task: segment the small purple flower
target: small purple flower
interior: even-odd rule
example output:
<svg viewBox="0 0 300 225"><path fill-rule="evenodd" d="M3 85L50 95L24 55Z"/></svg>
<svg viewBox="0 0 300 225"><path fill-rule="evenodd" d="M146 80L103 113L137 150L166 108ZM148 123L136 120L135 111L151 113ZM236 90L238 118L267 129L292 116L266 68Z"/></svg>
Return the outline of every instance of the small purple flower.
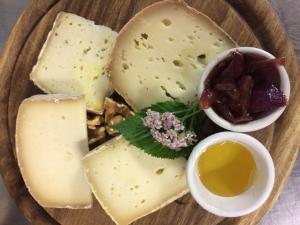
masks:
<svg viewBox="0 0 300 225"><path fill-rule="evenodd" d="M186 138L185 136L187 144L189 145L195 142L196 138L196 135L195 134L190 132L191 133L187 133Z"/></svg>
<svg viewBox="0 0 300 225"><path fill-rule="evenodd" d="M160 117L160 113L158 112L153 111L149 109L148 109L146 113L147 115L144 119L143 121L144 125L145 126L151 128L156 129L158 130L162 128L162 122Z"/></svg>
<svg viewBox="0 0 300 225"><path fill-rule="evenodd" d="M161 115L157 112L148 109L146 113L146 117L142 119L144 126L150 128L150 132L154 139L163 145L168 147L173 150L178 151L182 149L180 148L186 147L193 144L196 140L196 135L192 132L185 132L184 126L180 120L173 114L169 112L166 112Z"/></svg>
<svg viewBox="0 0 300 225"><path fill-rule="evenodd" d="M173 125L174 116L170 113L168 112L166 112L162 114L162 120L164 121L164 125L163 126L165 130L171 129Z"/></svg>
<svg viewBox="0 0 300 225"><path fill-rule="evenodd" d="M163 113L162 116L163 126L165 130L172 129L174 128L176 131L182 131L184 130L184 126L181 123L176 116L171 113L167 112Z"/></svg>

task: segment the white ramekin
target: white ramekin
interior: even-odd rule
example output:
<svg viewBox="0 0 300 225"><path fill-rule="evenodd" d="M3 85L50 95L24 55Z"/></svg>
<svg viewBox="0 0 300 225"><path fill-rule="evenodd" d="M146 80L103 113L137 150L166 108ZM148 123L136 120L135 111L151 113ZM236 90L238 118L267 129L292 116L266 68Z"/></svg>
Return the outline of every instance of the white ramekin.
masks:
<svg viewBox="0 0 300 225"><path fill-rule="evenodd" d="M248 214L256 210L266 201L272 190L274 184L275 172L273 161L267 149L256 139L246 134L231 132L221 132L208 137L195 146L188 160L187 169L187 182L192 195L199 205L208 211L216 215L226 217L236 217ZM249 189L239 195L232 197L224 197L216 195L207 190L201 181L198 175L198 170L197 166L199 158L203 152L205 152L208 146L224 141L232 141L237 142L245 146L249 150L255 161L256 165L256 175L253 183Z"/></svg>
<svg viewBox="0 0 300 225"><path fill-rule="evenodd" d="M215 123L220 126L228 130L239 132L249 132L258 130L266 127L276 121L284 111L286 107L281 107L269 113L265 116L258 119L248 122L240 124L234 124L224 119L220 116L211 108L205 109L204 111L209 118ZM221 61L228 56L229 53L235 50L237 50L243 53L252 53L260 55L270 59L276 58L273 55L261 49L256 48L252 47L237 47L239 48L234 48L226 51L216 56L216 58L211 61L206 68L203 73L200 79L199 90L199 95L200 97L204 89L204 83L207 77L213 68ZM280 89L285 95L289 100L290 92L290 84L289 77L284 67L285 66L277 65L279 71L281 83Z"/></svg>

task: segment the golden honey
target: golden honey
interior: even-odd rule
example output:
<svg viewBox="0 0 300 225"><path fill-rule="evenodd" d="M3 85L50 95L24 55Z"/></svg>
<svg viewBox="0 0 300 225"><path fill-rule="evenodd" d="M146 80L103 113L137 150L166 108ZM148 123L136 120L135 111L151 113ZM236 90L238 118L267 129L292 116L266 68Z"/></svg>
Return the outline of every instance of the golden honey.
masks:
<svg viewBox="0 0 300 225"><path fill-rule="evenodd" d="M217 195L227 197L235 196L240 194L246 191L252 184L255 177L256 169L256 165L254 160L251 154L247 148L239 143L230 141L225 141L209 146L201 155L198 161L198 172L200 179L205 187L211 192Z"/></svg>

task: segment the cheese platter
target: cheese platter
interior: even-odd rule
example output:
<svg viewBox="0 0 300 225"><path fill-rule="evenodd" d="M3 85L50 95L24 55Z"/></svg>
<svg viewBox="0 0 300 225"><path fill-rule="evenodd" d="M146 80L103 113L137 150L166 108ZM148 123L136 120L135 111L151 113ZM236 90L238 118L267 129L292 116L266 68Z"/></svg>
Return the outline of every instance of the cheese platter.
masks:
<svg viewBox="0 0 300 225"><path fill-rule="evenodd" d="M73 0L51 1L46 2L32 1L20 17L13 30L2 53L0 63L1 75L0 80L1 128L0 170L8 190L31 224L256 224L272 206L278 197L296 159L299 142L297 138L300 128L297 122L300 111L297 96L299 92L298 80L299 70L293 48L277 16L266 1L178 1L174 0L158 1L121 1L90 0L85 2ZM247 133L259 141L257 145L251 145L251 140L241 138L239 142L251 153L253 158L243 159L254 163L254 171L241 177L250 176L245 189L237 194L227 190L232 184L229 178L221 184L217 175L204 177L201 173L206 164L200 165L202 157L198 155L199 178L191 178L196 166L191 163L195 151L217 133L226 137L224 130ZM251 195L254 202L233 201L233 208L221 206L222 201L229 200L231 195L244 199ZM209 165L229 163L231 155L227 155L222 162L212 160ZM207 192L199 193L200 183ZM238 140L232 137L222 144ZM232 78L230 74L240 74L238 78ZM260 153L255 153L255 148L261 148ZM236 174L234 180L243 180ZM260 78L262 74L268 74L265 79ZM269 21L262 20L267 14ZM233 189L240 185L233 183ZM218 189L225 185L225 190Z"/></svg>

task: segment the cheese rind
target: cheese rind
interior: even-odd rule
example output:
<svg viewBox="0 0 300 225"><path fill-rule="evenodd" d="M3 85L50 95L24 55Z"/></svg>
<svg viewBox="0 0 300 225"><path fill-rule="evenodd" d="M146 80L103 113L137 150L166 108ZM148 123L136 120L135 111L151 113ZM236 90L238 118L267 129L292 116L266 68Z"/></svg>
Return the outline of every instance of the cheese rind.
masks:
<svg viewBox="0 0 300 225"><path fill-rule="evenodd" d="M140 12L127 23L119 33L118 37L112 52L109 68L110 72L110 80L114 89L136 110L146 107L154 103L167 100L176 99L185 103L191 102L197 98L197 93L198 81L207 64L219 53L230 48L236 47L236 45L225 32L206 16L192 8L182 1L178 2L174 1L161 1L150 6L144 9Z"/></svg>
<svg viewBox="0 0 300 225"><path fill-rule="evenodd" d="M38 87L47 93L78 94L85 96L88 109L96 111L101 111L103 107L104 98L110 95L112 91L108 80L106 67L109 56L117 34L109 28L104 26L96 25L91 21L71 13L60 12L57 16L52 29L49 33L46 41L39 55L37 64L33 68L30 77Z"/></svg>
<svg viewBox="0 0 300 225"><path fill-rule="evenodd" d="M44 207L59 208L90 208L92 204L92 198L90 190L83 172L81 161L82 157L89 152L87 140L86 119L86 106L83 96L47 95L36 95L23 101L19 109L16 126L16 153L20 170L28 190L38 203Z"/></svg>
<svg viewBox="0 0 300 225"><path fill-rule="evenodd" d="M147 154L131 145L121 136L119 136L100 146L83 158L83 162L84 170L92 190L98 201L105 210L117 224L125 225L130 223L165 206L188 192L186 184L185 170L186 160L183 158L172 160L155 158Z"/></svg>

